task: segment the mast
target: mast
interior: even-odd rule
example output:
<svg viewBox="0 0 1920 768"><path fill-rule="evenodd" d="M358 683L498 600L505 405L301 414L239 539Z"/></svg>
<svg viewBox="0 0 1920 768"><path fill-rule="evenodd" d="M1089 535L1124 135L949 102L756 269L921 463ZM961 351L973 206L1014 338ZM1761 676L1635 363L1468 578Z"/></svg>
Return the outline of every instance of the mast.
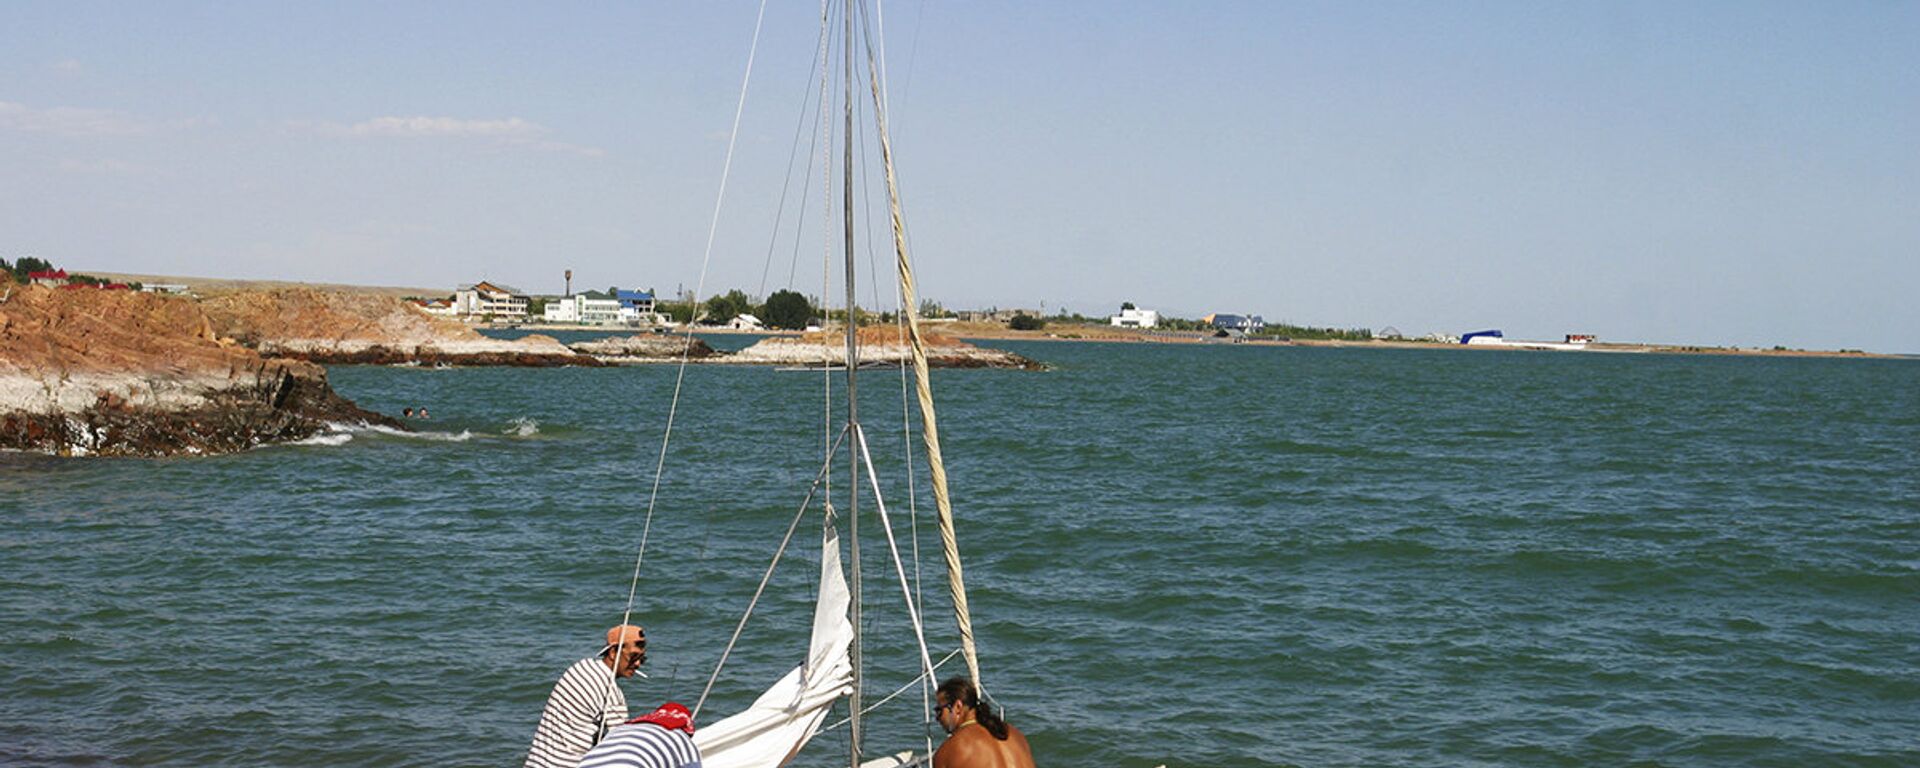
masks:
<svg viewBox="0 0 1920 768"><path fill-rule="evenodd" d="M843 7L844 27L843 54L843 205L846 317L846 345L847 421L849 433L858 438L857 381L858 357L856 312L853 172L854 34L854 0L847 0ZM861 459L850 442L848 512L850 524L850 617L853 629L850 658L852 670L852 690L850 698L850 766L857 768L861 761L862 711L861 564L859 545L859 497Z"/></svg>

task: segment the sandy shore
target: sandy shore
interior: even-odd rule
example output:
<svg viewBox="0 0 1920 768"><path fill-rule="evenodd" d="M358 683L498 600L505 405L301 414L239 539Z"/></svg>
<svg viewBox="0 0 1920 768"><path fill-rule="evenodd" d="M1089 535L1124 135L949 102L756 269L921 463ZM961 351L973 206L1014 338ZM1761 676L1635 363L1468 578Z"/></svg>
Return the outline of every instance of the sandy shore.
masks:
<svg viewBox="0 0 1920 768"><path fill-rule="evenodd" d="M948 322L928 321L928 330L967 339L996 340L1203 344L1231 344L1236 343L1201 332L1128 329L1099 324L1062 324L1055 322L1040 331L1016 331L997 323ZM84 270L74 271L117 280L188 284L196 295L211 296L241 291L301 287L333 292L371 294L396 297L449 295L451 289L389 286L374 286L154 275ZM1912 359L1913 356L1852 351L1725 347L1702 345L1606 342L1590 344L1587 352L1682 354L1877 359ZM1261 346L1294 346L1374 349L1434 349L1481 352L1536 352L1549 351L1512 346L1448 344L1416 341L1250 340L1237 343ZM480 327L534 331L576 331L633 333L636 329L618 329L595 325L498 324ZM781 331L746 331L721 328L700 328L697 333L760 336L791 336L797 333Z"/></svg>
<svg viewBox="0 0 1920 768"><path fill-rule="evenodd" d="M1552 352L1513 345L1473 345L1397 340L1372 340L1368 341L1247 339L1239 341L1215 337L1206 332L1142 330L1095 325L1070 325L1052 324L1040 331L1017 331L995 323L948 323L941 326L944 332L966 339L1069 342L1146 343L1317 347L1367 349L1419 349L1474 352ZM1589 345L1585 352L1678 354L1867 359L1912 359L1911 356L1850 351L1722 347L1690 345L1597 342Z"/></svg>

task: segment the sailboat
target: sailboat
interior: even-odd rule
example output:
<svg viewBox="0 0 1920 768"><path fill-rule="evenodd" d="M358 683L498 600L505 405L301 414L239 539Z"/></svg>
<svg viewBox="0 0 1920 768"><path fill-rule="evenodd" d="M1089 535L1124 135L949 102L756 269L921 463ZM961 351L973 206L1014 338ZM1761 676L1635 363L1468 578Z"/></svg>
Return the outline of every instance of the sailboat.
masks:
<svg viewBox="0 0 1920 768"><path fill-rule="evenodd" d="M842 421L821 465L693 710L697 719L782 557L805 522L816 521L821 530L816 598L807 647L794 649L797 665L767 686L747 708L699 727L694 738L707 768L772 768L789 763L820 732L831 709L846 702L850 766L861 768L915 765L931 760L931 737L916 751L909 749L871 760L864 752L865 683L862 635L861 523L880 522L892 567L884 581L897 584L916 643L920 675L907 685L920 684L924 695L938 681L915 591L909 587L907 571L859 413L860 340L855 261L855 100L870 106L885 178L903 331L909 344L914 393L919 407L920 436L934 500L950 598L966 670L977 686L981 678L958 547L920 319L912 309L919 305L888 127L882 71L866 0L843 0L822 5L820 61L823 84L832 46L825 45L837 6L840 21L841 209L845 294L844 359L830 376L844 376ZM849 482L843 510L816 498L841 457ZM674 406L670 408L660 459L664 467L680 385L676 378ZM862 509L862 491L870 492L871 509ZM633 592L630 588L626 616L633 615ZM843 560L841 526L847 529ZM654 498L660 485L657 467ZM649 527L654 502L649 498ZM641 567L636 557L635 584Z"/></svg>

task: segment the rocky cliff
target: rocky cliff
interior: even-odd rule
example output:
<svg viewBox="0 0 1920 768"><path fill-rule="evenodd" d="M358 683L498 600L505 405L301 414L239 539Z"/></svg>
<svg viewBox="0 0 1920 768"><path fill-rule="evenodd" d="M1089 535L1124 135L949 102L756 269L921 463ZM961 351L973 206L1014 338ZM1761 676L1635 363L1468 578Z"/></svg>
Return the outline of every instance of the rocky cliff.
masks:
<svg viewBox="0 0 1920 768"><path fill-rule="evenodd" d="M552 366L561 365L599 365L593 357L577 354L550 337L537 335L509 341L489 338L461 323L424 314L402 300L388 296L295 288L234 292L205 299L202 303L217 337L228 338L267 355L323 363L366 364L418 363L423 364Z"/></svg>
<svg viewBox="0 0 1920 768"><path fill-rule="evenodd" d="M359 408L329 388L323 368L304 361L264 359L259 353L218 337L211 319L191 300L131 292L90 289L58 290L35 286L14 286L0 303L0 448L74 455L149 456L231 452L270 442L303 439L326 429L329 422L402 426L395 420Z"/></svg>

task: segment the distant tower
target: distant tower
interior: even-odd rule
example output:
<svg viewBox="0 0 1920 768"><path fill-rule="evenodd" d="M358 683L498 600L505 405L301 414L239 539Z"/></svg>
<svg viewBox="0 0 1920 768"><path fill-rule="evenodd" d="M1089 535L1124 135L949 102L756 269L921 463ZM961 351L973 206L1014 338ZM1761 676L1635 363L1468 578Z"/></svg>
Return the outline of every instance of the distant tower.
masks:
<svg viewBox="0 0 1920 768"><path fill-rule="evenodd" d="M572 271L569 269L564 270L565 284L565 290L563 295L567 296L571 296L571 285Z"/></svg>

